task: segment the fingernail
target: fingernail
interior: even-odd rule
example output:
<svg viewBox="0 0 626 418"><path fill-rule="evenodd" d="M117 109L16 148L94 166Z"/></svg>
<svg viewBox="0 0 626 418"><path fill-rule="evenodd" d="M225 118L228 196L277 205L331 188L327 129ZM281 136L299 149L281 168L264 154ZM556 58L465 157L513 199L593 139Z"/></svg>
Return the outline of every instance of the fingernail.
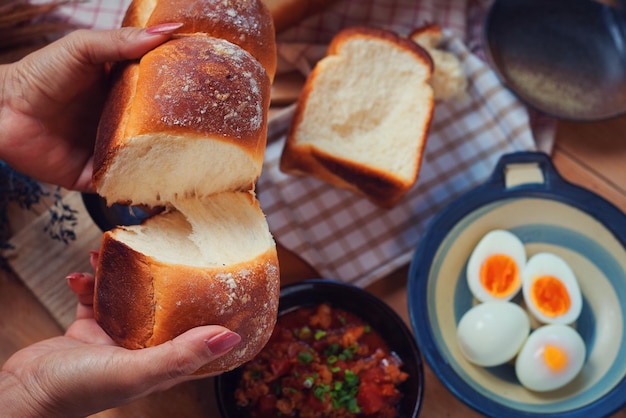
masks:
<svg viewBox="0 0 626 418"><path fill-rule="evenodd" d="M183 23L164 23L160 24L146 28L145 33L152 35L167 35L171 34L176 30L183 26Z"/></svg>
<svg viewBox="0 0 626 418"><path fill-rule="evenodd" d="M207 347L213 355L220 355L228 351L241 341L241 338L238 334L231 331L225 331L204 341Z"/></svg>
<svg viewBox="0 0 626 418"><path fill-rule="evenodd" d="M92 251L89 251L90 257L90 264L93 266L97 264L99 257L99 252L94 250L90 250Z"/></svg>
<svg viewBox="0 0 626 418"><path fill-rule="evenodd" d="M69 281L73 281L81 279L85 276L83 275L85 274L76 272L74 273L70 273L65 279Z"/></svg>

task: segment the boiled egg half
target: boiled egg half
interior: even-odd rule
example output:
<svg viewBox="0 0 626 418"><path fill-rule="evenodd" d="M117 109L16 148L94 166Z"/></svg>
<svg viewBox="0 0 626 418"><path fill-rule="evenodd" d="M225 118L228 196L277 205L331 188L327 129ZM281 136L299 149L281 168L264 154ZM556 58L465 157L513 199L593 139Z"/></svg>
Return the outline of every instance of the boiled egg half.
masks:
<svg viewBox="0 0 626 418"><path fill-rule="evenodd" d="M522 276L524 301L528 309L537 320L545 324L570 324L576 321L580 314L582 307L582 297L578 282L570 266L560 257L551 253L543 252L534 255L529 259L523 271Z"/></svg>
<svg viewBox="0 0 626 418"><path fill-rule="evenodd" d="M468 261L466 269L467 282L470 290L476 299L482 302L499 300L507 301L513 298L518 292L522 285L521 273L526 261L526 252L523 244L519 238L509 231L498 229L489 232L481 239L472 252Z"/></svg>
<svg viewBox="0 0 626 418"><path fill-rule="evenodd" d="M562 387L573 380L581 370L585 360L586 350L584 342L578 332L568 325L555 324L542 326L533 331L524 344L515 362L515 371L519 381L525 387L531 390L541 392L554 390Z"/></svg>

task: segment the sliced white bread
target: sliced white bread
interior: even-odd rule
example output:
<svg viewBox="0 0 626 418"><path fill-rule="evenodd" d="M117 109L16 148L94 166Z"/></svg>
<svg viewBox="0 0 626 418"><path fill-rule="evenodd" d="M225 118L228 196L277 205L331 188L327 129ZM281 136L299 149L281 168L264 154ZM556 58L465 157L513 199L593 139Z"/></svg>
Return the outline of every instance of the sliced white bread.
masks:
<svg viewBox="0 0 626 418"><path fill-rule="evenodd" d="M300 175L311 175L337 186L362 194L381 207L393 207L414 184L417 178L434 108L433 92L429 82L433 69L431 58L426 51L415 43L392 32L374 28L354 27L339 32L330 44L326 57L319 61L308 78L302 91L281 157L280 167L284 172Z"/></svg>

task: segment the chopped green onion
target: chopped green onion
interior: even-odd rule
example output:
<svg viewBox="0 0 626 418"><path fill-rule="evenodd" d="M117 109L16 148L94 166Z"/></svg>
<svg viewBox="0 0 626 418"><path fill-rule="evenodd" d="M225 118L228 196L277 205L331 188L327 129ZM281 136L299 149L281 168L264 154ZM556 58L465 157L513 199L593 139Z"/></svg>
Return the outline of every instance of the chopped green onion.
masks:
<svg viewBox="0 0 626 418"><path fill-rule="evenodd" d="M297 337L302 340L306 340L310 338L312 333L311 329L307 326L303 326L299 331Z"/></svg>
<svg viewBox="0 0 626 418"><path fill-rule="evenodd" d="M325 402L325 394L330 392L330 386L323 384L316 386L313 391L313 395L322 402Z"/></svg>
<svg viewBox="0 0 626 418"><path fill-rule="evenodd" d="M314 338L316 341L319 340L327 335L327 332L323 330L316 330L315 335L314 333Z"/></svg>
<svg viewBox="0 0 626 418"><path fill-rule="evenodd" d="M262 374L261 370L257 369L253 369L251 372L250 376L254 381L261 379L263 374Z"/></svg>
<svg viewBox="0 0 626 418"><path fill-rule="evenodd" d="M344 376L345 374L345 382L351 385L358 384L359 379L357 375L353 372L350 370L345 370Z"/></svg>
<svg viewBox="0 0 626 418"><path fill-rule="evenodd" d="M311 353L307 352L299 352L297 356L297 359L299 363L304 364L310 364L313 360L313 356Z"/></svg>

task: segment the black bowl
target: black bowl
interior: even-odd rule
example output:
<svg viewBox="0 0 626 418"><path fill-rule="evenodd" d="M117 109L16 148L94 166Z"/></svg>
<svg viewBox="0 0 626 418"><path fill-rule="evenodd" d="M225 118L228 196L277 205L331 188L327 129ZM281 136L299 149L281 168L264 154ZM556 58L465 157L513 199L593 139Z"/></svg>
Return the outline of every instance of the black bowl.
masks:
<svg viewBox="0 0 626 418"><path fill-rule="evenodd" d="M96 225L103 231L107 231L119 225L135 225L140 223L150 215L137 206L130 206L115 204L108 206L105 199L94 193L82 193L82 199L88 213Z"/></svg>
<svg viewBox="0 0 626 418"><path fill-rule="evenodd" d="M399 405L399 417L418 417L423 397L424 382L421 355L414 337L409 328L402 319L389 305L370 293L358 287L327 279L314 279L284 286L281 290L279 314L301 307L327 303L334 307L354 313L371 326L386 342L391 351L397 354L404 364L403 368L410 376L399 388L403 395ZM242 367L216 377L215 387L219 410L223 418L245 418L249 416L245 410L236 405L234 394L242 375Z"/></svg>

